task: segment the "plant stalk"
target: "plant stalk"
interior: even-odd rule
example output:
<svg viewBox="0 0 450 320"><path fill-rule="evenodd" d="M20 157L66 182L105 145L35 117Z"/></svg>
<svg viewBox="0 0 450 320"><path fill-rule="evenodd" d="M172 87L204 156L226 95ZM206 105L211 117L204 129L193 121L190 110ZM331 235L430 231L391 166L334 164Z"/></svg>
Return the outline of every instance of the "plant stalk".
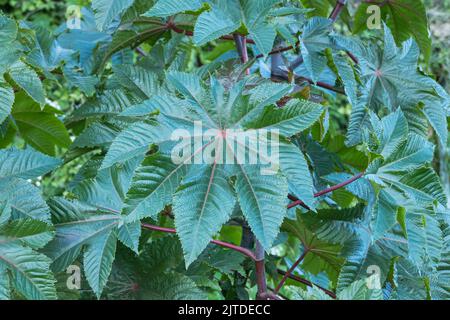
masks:
<svg viewBox="0 0 450 320"><path fill-rule="evenodd" d="M364 175L364 171L351 178L336 185L323 190L314 194L314 197L319 197L323 195L334 191L338 189L342 188L355 181L362 177ZM305 205L303 201L292 195L287 196L292 200L295 200L287 206L289 208L287 209L294 207L298 205L304 206Z"/></svg>
<svg viewBox="0 0 450 320"><path fill-rule="evenodd" d="M256 239L255 257L256 281L258 290L257 295L257 299L259 300L266 299L268 298L264 296L267 294L266 271L265 273L265 252L263 247L260 242Z"/></svg>
<svg viewBox="0 0 450 320"><path fill-rule="evenodd" d="M211 240L211 243L223 247L239 252L245 255L255 261L256 261L256 257L254 253L250 250L233 244L218 240ZM153 225L145 223L142 223L141 226L146 229L162 232L171 233L175 234L176 233L176 229L172 228L167 228Z"/></svg>
<svg viewBox="0 0 450 320"><path fill-rule="evenodd" d="M292 274L295 269L305 257L308 254L309 250L310 249L305 249L305 250L302 254L296 261L288 270L284 275L282 278L282 279L277 286L274 291L275 294L277 294L282 287L286 281L290 274Z"/></svg>

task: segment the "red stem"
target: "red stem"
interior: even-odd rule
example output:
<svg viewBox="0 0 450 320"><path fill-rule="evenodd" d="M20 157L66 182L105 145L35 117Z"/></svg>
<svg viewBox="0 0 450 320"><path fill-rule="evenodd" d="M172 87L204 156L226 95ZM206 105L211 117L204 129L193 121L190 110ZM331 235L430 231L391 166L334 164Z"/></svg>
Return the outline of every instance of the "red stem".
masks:
<svg viewBox="0 0 450 320"><path fill-rule="evenodd" d="M314 194L314 197L319 197L325 194L329 193L346 186L347 185L357 180L363 176L365 172L362 172L358 174L347 180L329 188L323 190ZM292 200L295 201L287 205L288 209L294 207L298 205L304 206L304 202L292 195L287 196Z"/></svg>
<svg viewBox="0 0 450 320"><path fill-rule="evenodd" d="M188 36L193 36L193 32L189 30L182 29L176 26L176 24L170 21L166 24L166 25L168 29L169 29L177 33L184 34ZM233 35L223 35L225 36L221 36L220 39L225 40L234 40L234 39ZM245 39L246 43L255 44L254 40L250 39Z"/></svg>
<svg viewBox="0 0 450 320"><path fill-rule="evenodd" d="M188 36L193 36L193 32L192 31L179 28L174 24L172 23L168 23L167 26L168 29L172 30L177 33L184 34ZM288 47L283 47L275 49L272 51L268 53L268 55L272 55L278 53L280 53L294 49L294 46L286 46ZM225 40L236 40L236 36L240 36L241 35L235 34L231 35L229 35L221 36L220 39ZM254 40L241 36L245 38L245 43L255 44ZM255 56L256 60L265 56L263 54L259 54Z"/></svg>
<svg viewBox="0 0 450 320"><path fill-rule="evenodd" d="M314 286L325 292L328 295L334 299L336 299L336 294L333 292L318 285L313 283L310 281L295 275L291 274L287 277L293 280L304 284L310 287L312 287ZM277 269L277 272L282 275L286 274L287 273L279 269Z"/></svg>
<svg viewBox="0 0 450 320"><path fill-rule="evenodd" d="M292 46L288 46L286 47L282 47L275 49L268 53L268 55L272 55L275 54L280 53L294 49L294 47ZM264 57L264 55L263 54L259 54L254 57L257 59Z"/></svg>
<svg viewBox="0 0 450 320"><path fill-rule="evenodd" d="M346 186L347 185L357 180L363 176L364 174L364 172L362 172L345 181L336 185L321 191L315 194L314 196L317 197L321 196L325 194L336 190Z"/></svg>
<svg viewBox="0 0 450 320"><path fill-rule="evenodd" d="M255 257L255 267L257 287L258 288L257 299L268 299L264 297L267 292L267 288L265 268L265 254L264 249L261 244L258 240L256 240Z"/></svg>
<svg viewBox="0 0 450 320"><path fill-rule="evenodd" d="M257 260L255 255L251 250L229 243L218 240L211 240L211 243L215 244L219 246L227 248L241 253L247 256L253 260ZM143 228L155 231L170 233L176 233L176 229L172 228L168 228L152 225L145 223L140 224Z"/></svg>
<svg viewBox="0 0 450 320"><path fill-rule="evenodd" d="M337 19L345 5L346 1L344 0L337 0L336 4L331 13L329 17L333 22Z"/></svg>
<svg viewBox="0 0 450 320"><path fill-rule="evenodd" d="M241 59L241 62L244 64L248 62L248 54L247 47L246 42L247 44L246 37L238 34L233 34L233 36L236 46L236 48ZM249 75L250 71L248 67L245 71L246 74Z"/></svg>
<svg viewBox="0 0 450 320"><path fill-rule="evenodd" d="M287 279L292 273L295 269L305 257L308 254L309 250L310 249L305 249L305 251L303 253L297 260L289 269L284 275L282 279L277 286L274 291L275 294L277 294L284 284Z"/></svg>

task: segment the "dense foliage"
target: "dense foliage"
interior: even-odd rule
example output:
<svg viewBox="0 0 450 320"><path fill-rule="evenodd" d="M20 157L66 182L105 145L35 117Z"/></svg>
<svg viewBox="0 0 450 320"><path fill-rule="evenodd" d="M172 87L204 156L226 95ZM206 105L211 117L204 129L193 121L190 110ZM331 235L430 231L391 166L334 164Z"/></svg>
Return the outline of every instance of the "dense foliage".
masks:
<svg viewBox="0 0 450 320"><path fill-rule="evenodd" d="M417 0L332 1L240 0L95 0L72 12L65 22L58 11L46 25L9 15L6 4L0 16L0 246L0 299L410 299L450 299L450 238L449 199L441 180L449 165L438 157L447 150L450 95L429 72L433 53L425 4ZM238 161L239 156L266 160L269 155L242 142L230 156L232 163L223 163L218 156L223 145L232 150L233 135L249 137L270 132L269 144L276 140L278 166ZM367 28L374 4L381 11L379 29ZM70 288L68 277L76 277L81 266L81 289ZM180 162L174 161L173 150L183 151Z"/></svg>

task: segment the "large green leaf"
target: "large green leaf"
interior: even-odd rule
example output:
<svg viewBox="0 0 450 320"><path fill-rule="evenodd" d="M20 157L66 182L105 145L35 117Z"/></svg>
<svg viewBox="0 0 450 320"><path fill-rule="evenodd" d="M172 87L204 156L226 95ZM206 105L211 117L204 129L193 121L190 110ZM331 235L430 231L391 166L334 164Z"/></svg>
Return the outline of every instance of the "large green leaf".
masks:
<svg viewBox="0 0 450 320"><path fill-rule="evenodd" d="M302 55L305 65L311 79L315 82L317 82L320 75L326 66L326 57L324 54L325 49L332 47L332 40L329 34L332 25L332 21L326 18L314 17L307 22L303 29L302 35L300 37L300 43Z"/></svg>
<svg viewBox="0 0 450 320"><path fill-rule="evenodd" d="M175 217L175 224L182 243L185 256L186 267L190 265L206 247L214 235L219 232L221 227L230 217L236 202L234 193L231 186L227 180L227 176L222 165L218 165L214 164L200 168L194 165L184 179L178 191L175 193L173 210Z"/></svg>
<svg viewBox="0 0 450 320"><path fill-rule="evenodd" d="M302 246L302 250L308 250L301 265L302 270L316 274L318 274L325 271L331 280L335 280L342 264L344 260L340 257L341 245L332 243L319 239L314 232L315 231L314 226L309 226L302 216L301 214L297 214L297 220L286 219L282 226L282 231L288 232L299 240Z"/></svg>
<svg viewBox="0 0 450 320"><path fill-rule="evenodd" d="M52 269L56 271L62 271L77 258L84 248L84 269L86 277L92 289L99 298L110 274L115 254L117 239L117 230L121 222L121 216L116 214L99 213L100 210L95 207L78 202L71 202L62 198L55 198L50 203L55 224L56 234L54 239L45 247L45 251L52 260Z"/></svg>
<svg viewBox="0 0 450 320"><path fill-rule="evenodd" d="M237 171L237 176L235 188L242 211L251 228L257 239L261 242L265 249L269 249L278 234L279 230L286 213L287 197L288 190L286 180L284 177L278 174L266 175L261 174L261 169L255 166L241 165Z"/></svg>
<svg viewBox="0 0 450 320"><path fill-rule="evenodd" d="M404 42L401 48L397 48L391 32L389 28L385 25L384 30L384 49L382 50L374 44L363 47L361 52L357 53L361 68L361 79L365 84L364 92L365 102L369 108L378 109L383 106L387 106L390 110L394 110L399 107L424 105L423 112L436 132L442 144L446 145L448 133L446 120L444 116L448 95L442 87L432 79L419 72L416 67L419 56L419 51L415 42L411 39Z"/></svg>
<svg viewBox="0 0 450 320"><path fill-rule="evenodd" d="M52 260L52 270L63 270L77 258L83 246L91 243L95 244L96 240L109 233L120 224L120 216L112 214L102 214L97 212L97 208L78 202L73 202L60 198L56 198L49 203L52 209L52 213L55 221L56 237L45 247L45 252Z"/></svg>

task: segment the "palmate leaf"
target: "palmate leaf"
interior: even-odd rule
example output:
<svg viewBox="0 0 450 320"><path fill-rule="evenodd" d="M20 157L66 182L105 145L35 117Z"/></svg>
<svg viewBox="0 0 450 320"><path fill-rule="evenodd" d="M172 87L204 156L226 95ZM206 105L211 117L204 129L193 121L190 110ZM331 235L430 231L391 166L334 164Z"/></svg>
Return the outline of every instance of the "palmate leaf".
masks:
<svg viewBox="0 0 450 320"><path fill-rule="evenodd" d="M5 244L5 243L12 244L18 244L30 247L34 249L38 249L43 247L52 239L54 234L53 229L51 226L44 222L28 219L11 220L8 224L0 227L0 243Z"/></svg>
<svg viewBox="0 0 450 320"><path fill-rule="evenodd" d="M10 66L18 60L21 54L22 49L19 42L16 40L18 35L18 26L17 22L13 19L1 14L0 17L0 43L4 49L0 53L0 74L4 73L8 70Z"/></svg>
<svg viewBox="0 0 450 320"><path fill-rule="evenodd" d="M407 139L396 152L392 153L390 157L383 161L376 159L368 166L366 177L369 179L374 178L375 182L379 181L376 176L371 175L376 173L378 177L388 179L397 179L401 178L401 174L404 173L410 172L432 161L434 148L433 145L420 136L414 134L410 134Z"/></svg>
<svg viewBox="0 0 450 320"><path fill-rule="evenodd" d="M346 146L353 146L358 144L362 142L362 138L363 128L369 124L369 110L366 105L366 96L358 98L355 102L352 103L352 111L350 117L346 138Z"/></svg>
<svg viewBox="0 0 450 320"><path fill-rule="evenodd" d="M321 272L326 272L331 281L335 281L336 279L344 259L340 257L341 245L328 242L320 239L315 235L314 228L310 228L301 214L297 214L297 220L286 219L283 223L281 230L289 233L299 239L302 246L302 250L308 250L301 265L301 269L312 274L317 274Z"/></svg>
<svg viewBox="0 0 450 320"><path fill-rule="evenodd" d="M55 281L53 275L49 270L49 266L51 262L47 257L34 251L29 248L14 244L0 244L0 265L4 268L8 269L12 276L11 283L16 289L27 298L33 300L39 300L56 299L56 292L54 288ZM4 269L1 278L7 278L8 273Z"/></svg>
<svg viewBox="0 0 450 320"><path fill-rule="evenodd" d="M414 201L421 207L426 207L437 201L445 205L446 201L446 197L438 177L432 169L425 165L431 162L433 157L433 146L423 138L412 133L403 144L384 161L377 159L370 164L367 173L366 177L378 184L385 186L390 186L400 191L410 199Z"/></svg>
<svg viewBox="0 0 450 320"><path fill-rule="evenodd" d="M57 68L62 60L68 60L73 51L62 48L49 30L39 26L27 25L35 34L34 43L35 47L31 51L26 58L26 62L43 71L47 79L55 79L54 75L51 74L51 71Z"/></svg>
<svg viewBox="0 0 450 320"><path fill-rule="evenodd" d="M429 244L438 244L435 248L440 254L434 256L433 264L430 266L427 260L425 266L415 264L409 260L405 259L399 262L397 268L398 272L397 276L398 288L398 299L425 299L446 300L450 297L449 276L449 256L448 252L449 240L449 230L448 225L443 225L430 229L425 240L428 242L433 241ZM422 246L426 250L433 247ZM419 241L425 239L419 237Z"/></svg>
<svg viewBox="0 0 450 320"><path fill-rule="evenodd" d="M439 178L433 169L429 167L423 167L402 177L398 183L393 184L404 190L405 193L418 204L424 206L427 204L434 202L439 202L445 206L447 202L447 198L445 194Z"/></svg>
<svg viewBox="0 0 450 320"><path fill-rule="evenodd" d="M382 237L397 224L398 221L402 219L400 215L405 213L405 209L401 207L394 197L390 192L391 190L388 188L380 190L378 196L377 203L374 209L374 218L372 222L372 227L374 234L374 238L378 239Z"/></svg>
<svg viewBox="0 0 450 320"><path fill-rule="evenodd" d="M45 252L52 260L52 270L57 271L63 270L75 260L84 248L84 271L89 284L99 298L109 276L114 258L117 239L116 231L121 220L120 216L116 214L101 214L97 208L78 202L71 202L61 198L51 199L50 204L55 222L56 236L45 248Z"/></svg>
<svg viewBox="0 0 450 320"><path fill-rule="evenodd" d="M442 144L446 145L448 133L446 121L444 115L445 105L448 95L439 84L432 79L419 73L416 67L419 56L419 51L415 42L411 39L404 42L401 48L397 47L389 29L386 25L384 28L384 49L382 50L374 45L370 45L363 47L361 52L356 54L360 58L361 72L361 79L365 84L364 92L365 102L369 108L378 109L384 105L393 110L399 107L411 105L416 106L420 104L424 104L423 112L436 132Z"/></svg>
<svg viewBox="0 0 450 320"><path fill-rule="evenodd" d="M337 291L339 292L352 284L353 282L366 277L370 274L371 267L375 266L379 268L380 272L380 283L383 284L387 278L391 265L391 260L399 253L393 252L392 247L400 247L404 246L404 240L400 238L398 239L390 237L389 240L384 239L376 241L373 245L367 247L366 251L361 251L362 255L358 255L356 259L346 261L340 272L337 284Z"/></svg>
<svg viewBox="0 0 450 320"><path fill-rule="evenodd" d="M230 217L236 202L234 193L231 186L228 181L227 176L222 165L215 164L201 168L192 167L184 179L179 189L174 196L174 202L173 209L175 216L175 225L185 253L185 258L186 266L189 266L207 246L212 236L216 234L222 226Z"/></svg>
<svg viewBox="0 0 450 320"><path fill-rule="evenodd" d="M299 214L296 221L286 220L285 225L291 232L297 230L294 234L305 242L304 246L308 248L308 243L317 244L318 248L315 254L322 257L326 263L318 266L327 270L332 279L338 271L337 288L338 293L358 279L362 279L369 275L369 267L373 265L378 266L381 270L380 280L382 284L386 278L391 264L391 259L400 253L399 247L405 249L406 240L394 236L384 237L374 242L367 220L370 210L360 205L353 208L342 210L318 210L318 213ZM324 252L320 247L329 248ZM320 260L312 260L313 264ZM343 267L339 266L344 262ZM338 247L333 248L333 244ZM330 265L332 261L336 262Z"/></svg>
<svg viewBox="0 0 450 320"><path fill-rule="evenodd" d="M370 3L361 3L358 8L355 14L355 22L353 32L358 33L367 28L367 22L369 13L367 11L368 6L373 5L377 5L381 10L381 15L383 19L391 29L397 43L407 40L412 35L420 47L426 61L429 60L431 53L431 39L429 35L427 14L424 5L422 1L406 0L392 0L385 2L378 0Z"/></svg>
<svg viewBox="0 0 450 320"><path fill-rule="evenodd" d="M128 221L124 221L126 222L120 226L118 232L118 240L122 242L125 246L137 253L139 252L139 241L141 234L141 225L140 221L135 222L131 223L128 223Z"/></svg>
<svg viewBox="0 0 450 320"><path fill-rule="evenodd" d="M235 30L240 26L240 23L235 21L227 15L227 12L224 12L221 8L217 7L212 7L214 8L210 11L203 12L198 18L195 27L194 40L196 44L201 45L205 44L210 41L214 40Z"/></svg>
<svg viewBox="0 0 450 320"><path fill-rule="evenodd" d="M326 66L326 57L324 54L325 49L333 47L332 40L330 36L332 21L326 18L314 17L307 22L303 28L302 34L300 37L300 43L302 55L305 65L310 77L314 82L318 81L318 78Z"/></svg>
<svg viewBox="0 0 450 320"><path fill-rule="evenodd" d="M439 221L431 214L426 210L408 205L406 208L405 229L407 238L408 250L408 256L409 260L419 266L429 264L433 265L439 261L441 257L441 251L444 245L443 235L441 230Z"/></svg>
<svg viewBox="0 0 450 320"><path fill-rule="evenodd" d="M131 223L125 222L120 214L131 180L134 170L142 160L143 157L139 156L126 161L120 166L115 166L95 172L93 176L76 184L72 192L83 201L72 202L62 198L51 199L50 203L56 230L56 238L46 247L46 251L53 260L52 268L57 271L62 270L75 260L84 249L84 271L89 284L99 299L109 277L114 259L118 240L137 253L139 244L140 230L140 223ZM96 161L97 169L102 160Z"/></svg>
<svg viewBox="0 0 450 320"><path fill-rule="evenodd" d="M181 99L170 96L154 96L147 101L120 115L125 116L144 117L158 111L158 125L153 127L144 124L145 129L128 134L136 126L142 126L139 122L123 132L129 140L126 145L115 148L120 136L113 143L108 155L113 151L118 153L108 165L119 162L137 150L142 153L149 149L150 144L157 143L161 153L149 156L137 171L127 198L123 212L127 215L126 221L134 221L148 216L155 217L166 205L173 204L177 229L182 242L187 264L192 263L208 244L212 237L228 219L231 214L235 197L228 180L229 174L237 177L235 187L243 213L257 237L266 248L270 247L277 234L286 210L288 186L286 178L278 172L277 164L273 158L271 175L264 176L266 167L251 165L241 165L240 150L246 155L258 151L244 141L239 142L235 151L234 130L241 133L245 125L244 134L250 135L250 144L258 142L250 134L278 129L288 137L308 128L319 118L323 108L319 105L294 99L285 110L268 107L264 114L265 122L254 120L259 117L254 111L274 103L290 90L290 86L261 86L277 89L271 92L253 88L249 97L242 94L244 81L227 90L214 78L210 79L210 86L205 86L198 76L173 71L168 77L169 83L186 99ZM282 165L283 174L290 176L289 181L300 197L313 206L313 184L305 158L299 149L286 141L280 151L289 155ZM196 167L200 172L194 174L192 160L205 161L205 156L215 154L209 165ZM184 129L181 143L174 147L172 133L177 129ZM168 157L179 149L184 152L177 165ZM222 162L231 160L227 175L222 170ZM225 145L227 149L226 160L219 157ZM220 187L223 194L221 198L214 192ZM200 123L204 126L199 133L195 126ZM217 206L216 199L221 199L223 208ZM260 158L267 161L268 156L261 153ZM212 215L208 209L212 208L218 214ZM276 134L268 140L281 138ZM221 132L228 132L225 138ZM202 134L203 140L198 140Z"/></svg>
<svg viewBox="0 0 450 320"><path fill-rule="evenodd" d="M195 281L192 276L186 275L177 271L166 271L157 275L153 274L141 273L147 268L136 268L135 264L138 262L132 261L121 262L116 265L112 275L112 280L116 283L118 282L122 284L121 286L113 286L113 284L108 285L107 294L110 299L123 299L124 295L127 299L146 300L176 300L180 299L187 300L205 300L207 296ZM138 284L140 288L134 289L133 285ZM142 259L141 263L149 261L147 259ZM155 260L162 263L165 261L159 260ZM206 275L200 278L206 279Z"/></svg>
<svg viewBox="0 0 450 320"><path fill-rule="evenodd" d="M1 32L0 33L0 43L5 44L12 42L16 39L18 30L16 21L12 20L14 19L9 18L2 14L0 17Z"/></svg>
<svg viewBox="0 0 450 320"><path fill-rule="evenodd" d="M133 255L119 248L111 276L111 280L105 289L105 296L109 299L149 299L206 299L206 294L203 290L204 284L210 282L217 270L207 264L209 255L215 256L215 252L210 246L200 258L185 271L183 259L183 253L179 240L174 236L165 236L154 240L142 246L139 256ZM220 249L220 253L231 254L233 252L227 252ZM232 257L233 262L239 261Z"/></svg>

